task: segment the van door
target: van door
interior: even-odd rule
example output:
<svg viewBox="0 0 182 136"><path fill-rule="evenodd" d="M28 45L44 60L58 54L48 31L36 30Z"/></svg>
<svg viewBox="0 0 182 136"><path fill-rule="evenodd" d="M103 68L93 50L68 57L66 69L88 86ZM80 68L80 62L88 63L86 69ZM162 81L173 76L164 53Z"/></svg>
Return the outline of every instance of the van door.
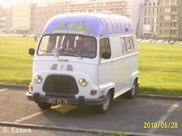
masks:
<svg viewBox="0 0 182 136"><path fill-rule="evenodd" d="M114 83L112 81L112 64L111 64L112 62L111 55L112 57L110 45L109 38L101 38L99 42L100 46L99 52L100 56L100 62L98 76L99 74L99 82L100 90L102 91L106 91L110 89L112 85L114 88Z"/></svg>
<svg viewBox="0 0 182 136"><path fill-rule="evenodd" d="M111 47L111 51L113 55L112 56L112 71L113 71L112 75L112 79L115 84L115 91L117 96L117 92L118 94L118 96L121 92L125 91L128 86L128 76L129 78L127 71L127 66L126 66L124 61L125 61L122 55L122 49L120 36L115 36L110 38L110 44L112 45Z"/></svg>

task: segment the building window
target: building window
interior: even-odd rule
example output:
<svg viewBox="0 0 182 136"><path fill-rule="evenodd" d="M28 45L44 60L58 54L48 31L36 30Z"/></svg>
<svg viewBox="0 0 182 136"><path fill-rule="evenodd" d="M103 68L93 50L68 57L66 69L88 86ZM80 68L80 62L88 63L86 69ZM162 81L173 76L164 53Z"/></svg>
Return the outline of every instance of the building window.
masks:
<svg viewBox="0 0 182 136"><path fill-rule="evenodd" d="M177 8L172 8L171 11L173 12L177 12Z"/></svg>
<svg viewBox="0 0 182 136"><path fill-rule="evenodd" d="M176 4L178 2L175 0L171 0L171 4Z"/></svg>
<svg viewBox="0 0 182 136"><path fill-rule="evenodd" d="M170 20L171 19L170 15L165 15L164 18L164 20Z"/></svg>
<svg viewBox="0 0 182 136"><path fill-rule="evenodd" d="M169 0L166 0L165 3L165 5L168 5L169 4Z"/></svg>
<svg viewBox="0 0 182 136"><path fill-rule="evenodd" d="M146 18L144 18L144 24L148 23L146 22Z"/></svg>
<svg viewBox="0 0 182 136"><path fill-rule="evenodd" d="M177 16L173 15L171 17L172 20L177 20Z"/></svg>
<svg viewBox="0 0 182 136"><path fill-rule="evenodd" d="M147 7L146 12L147 17L149 14L149 9Z"/></svg>
<svg viewBox="0 0 182 136"><path fill-rule="evenodd" d="M155 8L154 10L154 14L156 17L157 13L157 8Z"/></svg>
<svg viewBox="0 0 182 136"><path fill-rule="evenodd" d="M150 9L150 14L151 16L155 13L153 13L153 9Z"/></svg>
<svg viewBox="0 0 182 136"><path fill-rule="evenodd" d="M166 8L164 9L166 13L170 13L171 12L171 8Z"/></svg>

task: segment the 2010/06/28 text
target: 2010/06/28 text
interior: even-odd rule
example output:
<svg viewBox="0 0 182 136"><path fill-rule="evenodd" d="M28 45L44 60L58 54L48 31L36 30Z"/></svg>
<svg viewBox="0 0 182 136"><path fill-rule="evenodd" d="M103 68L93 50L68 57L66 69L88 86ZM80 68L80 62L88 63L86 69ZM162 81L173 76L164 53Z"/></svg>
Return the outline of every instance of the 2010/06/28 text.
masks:
<svg viewBox="0 0 182 136"><path fill-rule="evenodd" d="M144 122L144 124L143 125L145 126L143 126L145 130L146 129L151 129L155 128L168 129L166 128L173 129L177 129L179 126L178 122Z"/></svg>

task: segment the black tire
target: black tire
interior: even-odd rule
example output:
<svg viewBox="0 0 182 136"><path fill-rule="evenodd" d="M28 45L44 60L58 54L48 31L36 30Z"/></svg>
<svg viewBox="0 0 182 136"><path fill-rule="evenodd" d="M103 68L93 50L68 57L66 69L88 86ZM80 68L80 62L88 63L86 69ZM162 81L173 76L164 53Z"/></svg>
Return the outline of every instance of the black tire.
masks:
<svg viewBox="0 0 182 136"><path fill-rule="evenodd" d="M53 105L48 103L42 102L38 102L37 104L39 108L43 110L50 109L50 107Z"/></svg>
<svg viewBox="0 0 182 136"><path fill-rule="evenodd" d="M99 113L106 113L108 110L112 101L112 95L110 91L107 93L107 98L105 103L97 106L96 105L95 110Z"/></svg>
<svg viewBox="0 0 182 136"><path fill-rule="evenodd" d="M135 96L137 89L138 85L137 84L137 80L135 78L135 81L134 81L131 89L126 93L126 97L129 99L133 99Z"/></svg>

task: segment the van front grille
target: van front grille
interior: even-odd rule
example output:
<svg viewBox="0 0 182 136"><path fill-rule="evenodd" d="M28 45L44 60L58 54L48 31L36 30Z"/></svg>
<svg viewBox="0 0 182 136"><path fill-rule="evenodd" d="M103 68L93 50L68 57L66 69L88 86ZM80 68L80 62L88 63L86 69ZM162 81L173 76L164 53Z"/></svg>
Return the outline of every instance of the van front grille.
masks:
<svg viewBox="0 0 182 136"><path fill-rule="evenodd" d="M77 94L78 92L78 88L76 82L74 78L70 76L60 75L51 75L49 76L48 76L45 82L43 87L43 91L47 93L53 93L68 94Z"/></svg>

